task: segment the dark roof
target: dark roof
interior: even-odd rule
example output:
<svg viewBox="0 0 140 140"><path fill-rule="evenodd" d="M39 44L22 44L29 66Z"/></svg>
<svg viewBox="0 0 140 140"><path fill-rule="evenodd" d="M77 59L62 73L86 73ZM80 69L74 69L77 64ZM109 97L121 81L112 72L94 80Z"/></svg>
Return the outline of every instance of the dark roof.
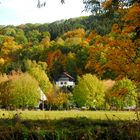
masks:
<svg viewBox="0 0 140 140"><path fill-rule="evenodd" d="M66 72L63 72L63 74L72 79L73 81L74 79L74 78Z"/></svg>
<svg viewBox="0 0 140 140"><path fill-rule="evenodd" d="M59 80L62 78L67 78L65 77L70 78L68 79L74 81L74 78L66 72L64 72L59 76Z"/></svg>

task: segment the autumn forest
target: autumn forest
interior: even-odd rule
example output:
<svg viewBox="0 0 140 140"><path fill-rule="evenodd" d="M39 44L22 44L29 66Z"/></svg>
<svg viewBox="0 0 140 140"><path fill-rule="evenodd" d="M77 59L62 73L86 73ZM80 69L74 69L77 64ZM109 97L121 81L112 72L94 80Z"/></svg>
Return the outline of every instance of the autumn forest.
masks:
<svg viewBox="0 0 140 140"><path fill-rule="evenodd" d="M16 26L11 25L5 26L0 24L0 105L5 108L9 107L32 107L37 104L39 96L37 92L39 86L48 98L46 108L51 109L61 109L66 108L81 107L85 106L89 109L109 109L114 106L117 109L123 109L124 107L140 105L139 85L140 79L140 0L115 0L97 1L85 0L85 10L93 12L91 16L80 17L57 21L52 23L38 24L40 23L33 24L29 23ZM65 87L61 89L55 86L55 83L63 72L66 72L75 79L76 86L72 89L65 89ZM108 80L111 83L107 84Z"/></svg>

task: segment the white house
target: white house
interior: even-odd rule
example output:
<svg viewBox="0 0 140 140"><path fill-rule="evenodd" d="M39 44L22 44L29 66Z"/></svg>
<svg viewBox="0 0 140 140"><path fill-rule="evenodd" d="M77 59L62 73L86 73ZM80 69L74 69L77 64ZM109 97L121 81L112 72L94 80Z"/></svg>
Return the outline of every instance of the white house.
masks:
<svg viewBox="0 0 140 140"><path fill-rule="evenodd" d="M67 73L65 72L63 72L60 76L58 80L56 81L56 85L61 88L62 87L72 87L72 89L75 85L74 78Z"/></svg>

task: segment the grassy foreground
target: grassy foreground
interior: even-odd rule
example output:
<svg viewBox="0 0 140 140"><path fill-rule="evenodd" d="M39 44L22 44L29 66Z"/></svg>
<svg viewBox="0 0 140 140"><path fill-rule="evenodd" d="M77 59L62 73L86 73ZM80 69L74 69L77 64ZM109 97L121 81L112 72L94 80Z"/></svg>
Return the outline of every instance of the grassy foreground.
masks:
<svg viewBox="0 0 140 140"><path fill-rule="evenodd" d="M80 140L132 140L140 140L140 122L136 116L135 112L119 111L4 111L0 110L0 140L17 140L21 139L26 140Z"/></svg>
<svg viewBox="0 0 140 140"><path fill-rule="evenodd" d="M43 120L47 119L51 120L55 120L67 118L73 118L84 117L89 119L98 120L128 120L132 120L136 119L136 113L131 111L4 111L0 110L0 118L6 119L9 118L9 119L13 117L15 114L19 114L22 119L25 120Z"/></svg>

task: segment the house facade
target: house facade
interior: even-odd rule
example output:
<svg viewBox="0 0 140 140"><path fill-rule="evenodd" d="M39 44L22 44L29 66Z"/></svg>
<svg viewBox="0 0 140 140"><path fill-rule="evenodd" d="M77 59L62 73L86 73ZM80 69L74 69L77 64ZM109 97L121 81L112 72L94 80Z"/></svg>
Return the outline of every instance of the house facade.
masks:
<svg viewBox="0 0 140 140"><path fill-rule="evenodd" d="M56 85L61 88L62 87L72 87L72 89L75 85L74 78L67 73L65 72L63 72L60 76L58 80L56 81Z"/></svg>

